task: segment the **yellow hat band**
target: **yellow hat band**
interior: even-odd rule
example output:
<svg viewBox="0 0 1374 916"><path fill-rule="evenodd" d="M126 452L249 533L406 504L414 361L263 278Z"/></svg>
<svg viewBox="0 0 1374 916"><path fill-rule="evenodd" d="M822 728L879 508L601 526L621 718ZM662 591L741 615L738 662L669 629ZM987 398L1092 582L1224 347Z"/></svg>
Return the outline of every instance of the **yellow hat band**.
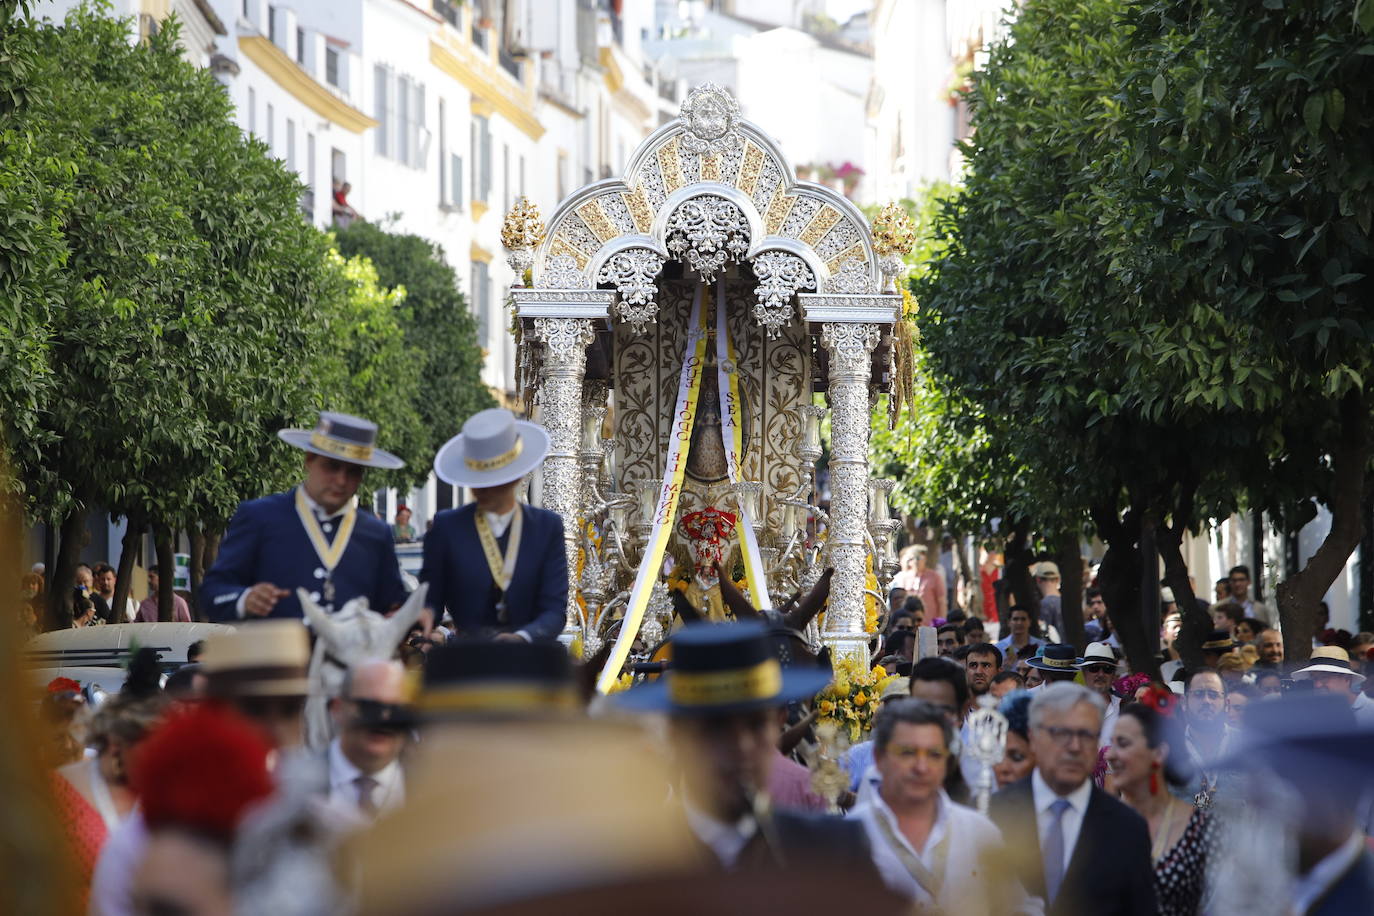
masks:
<svg viewBox="0 0 1374 916"><path fill-rule="evenodd" d="M495 470L507 466L519 457L523 449L523 439L517 436L514 447L506 452L489 459L479 459L465 458L464 463L471 471L486 471Z"/></svg>
<svg viewBox="0 0 1374 916"><path fill-rule="evenodd" d="M1048 667L1068 669L1071 668L1076 668L1076 660L1071 658L1062 660L1049 658L1042 655L1039 659L1041 663Z"/></svg>
<svg viewBox="0 0 1374 916"><path fill-rule="evenodd" d="M776 696L782 691L782 669L777 659L767 659L749 668L701 672L686 672L670 668L667 676L669 697L672 703L679 706L714 706L768 699Z"/></svg>
<svg viewBox="0 0 1374 916"><path fill-rule="evenodd" d="M318 432L312 432L310 441L311 446L321 451L344 460L355 462L363 462L372 460L374 450L372 446L344 443L326 436Z"/></svg>

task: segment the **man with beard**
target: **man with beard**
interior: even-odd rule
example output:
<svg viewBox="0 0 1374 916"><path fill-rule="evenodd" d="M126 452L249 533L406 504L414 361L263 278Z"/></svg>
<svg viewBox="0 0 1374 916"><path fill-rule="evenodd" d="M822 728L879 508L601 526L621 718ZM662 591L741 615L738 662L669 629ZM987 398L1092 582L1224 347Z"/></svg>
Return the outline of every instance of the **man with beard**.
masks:
<svg viewBox="0 0 1374 916"><path fill-rule="evenodd" d="M1210 807L1219 788L1224 788L1222 773L1216 768L1216 761L1231 752L1237 733L1228 725L1226 689L1220 674L1210 669L1203 669L1193 673L1186 679L1184 704L1186 716L1185 751L1191 762L1195 775L1188 789L1195 792L1195 801L1199 807Z"/></svg>
<svg viewBox="0 0 1374 916"><path fill-rule="evenodd" d="M1259 655L1255 668L1282 671L1284 658L1284 648L1282 636L1276 629L1265 629L1260 632L1256 639L1256 645Z"/></svg>
<svg viewBox="0 0 1374 916"><path fill-rule="evenodd" d="M978 698L990 691L993 677L1002 669L1002 653L993 644L981 643L970 647L966 653L965 665L970 691L975 705Z"/></svg>

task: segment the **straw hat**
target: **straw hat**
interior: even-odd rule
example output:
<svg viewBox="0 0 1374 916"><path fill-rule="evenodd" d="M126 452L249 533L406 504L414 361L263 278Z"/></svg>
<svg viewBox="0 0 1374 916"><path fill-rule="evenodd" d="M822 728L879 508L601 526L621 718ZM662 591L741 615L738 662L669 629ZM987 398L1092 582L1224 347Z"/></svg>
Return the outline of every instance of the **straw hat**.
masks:
<svg viewBox="0 0 1374 916"><path fill-rule="evenodd" d="M241 625L233 631L207 638L201 661L201 670L207 676L207 694L214 697L271 696L305 696L309 689L307 673L309 658L309 640L304 626L298 620L268 620Z"/></svg>
<svg viewBox="0 0 1374 916"><path fill-rule="evenodd" d="M1293 680L1307 680L1315 673L1330 673L1350 676L1353 680L1352 687L1357 690L1366 680L1365 675L1356 672L1353 668L1346 650L1337 646L1327 646L1313 650L1309 659L1309 665L1292 673Z"/></svg>

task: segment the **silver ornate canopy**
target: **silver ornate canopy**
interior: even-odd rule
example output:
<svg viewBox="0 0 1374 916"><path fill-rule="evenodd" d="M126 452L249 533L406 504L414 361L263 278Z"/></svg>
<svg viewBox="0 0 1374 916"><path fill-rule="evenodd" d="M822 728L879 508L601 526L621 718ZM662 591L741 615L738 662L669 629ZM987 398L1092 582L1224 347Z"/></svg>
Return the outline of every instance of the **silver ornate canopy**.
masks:
<svg viewBox="0 0 1374 916"><path fill-rule="evenodd" d="M698 283L724 282L730 336L737 347L746 442L740 468L745 480L733 485L691 468L712 465L709 436L693 448L680 516L751 501L771 592L786 593L814 578L822 564L836 567L822 639L842 654L865 658L864 601L868 557L879 576L892 574L885 485L869 486L867 454L871 398L890 383L890 329L900 314L901 298L889 286L868 222L852 203L826 186L798 180L773 141L741 115L730 93L709 84L694 89L682 103L680 117L649 136L631 158L622 177L589 184L560 203L532 257L532 285L511 290L521 328L521 383L553 439L544 471L544 504L564 515L572 585L567 636L581 631L587 651L601 644L623 604L644 533L645 498L661 480L675 381L683 360L688 304ZM812 406L814 392L826 393L831 423L828 511L815 477L820 411ZM680 528L671 553L687 566L696 548ZM709 395L703 391L697 431L713 429ZM600 425L609 408L615 433L603 442ZM663 622L652 608L645 627L660 633ZM770 606L768 595L752 597L758 606Z"/></svg>

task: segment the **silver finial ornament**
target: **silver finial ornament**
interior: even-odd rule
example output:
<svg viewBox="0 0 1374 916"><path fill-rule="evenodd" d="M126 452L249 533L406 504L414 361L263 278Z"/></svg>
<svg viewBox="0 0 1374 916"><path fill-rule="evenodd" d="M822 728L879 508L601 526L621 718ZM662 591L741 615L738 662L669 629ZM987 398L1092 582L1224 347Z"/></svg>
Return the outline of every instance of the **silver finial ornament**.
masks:
<svg viewBox="0 0 1374 916"><path fill-rule="evenodd" d="M692 90L683 101L680 108L680 117L688 133L682 137L681 144L688 152L712 154L734 148L740 141L737 129L740 122L740 113L738 104L728 91L711 83L705 83Z"/></svg>
<svg viewBox="0 0 1374 916"><path fill-rule="evenodd" d="M1004 758L1008 721L996 708L997 700L986 694L978 699L979 709L970 715L968 721L970 739L965 750L979 765L975 789L978 810L985 815L994 785L993 767Z"/></svg>

